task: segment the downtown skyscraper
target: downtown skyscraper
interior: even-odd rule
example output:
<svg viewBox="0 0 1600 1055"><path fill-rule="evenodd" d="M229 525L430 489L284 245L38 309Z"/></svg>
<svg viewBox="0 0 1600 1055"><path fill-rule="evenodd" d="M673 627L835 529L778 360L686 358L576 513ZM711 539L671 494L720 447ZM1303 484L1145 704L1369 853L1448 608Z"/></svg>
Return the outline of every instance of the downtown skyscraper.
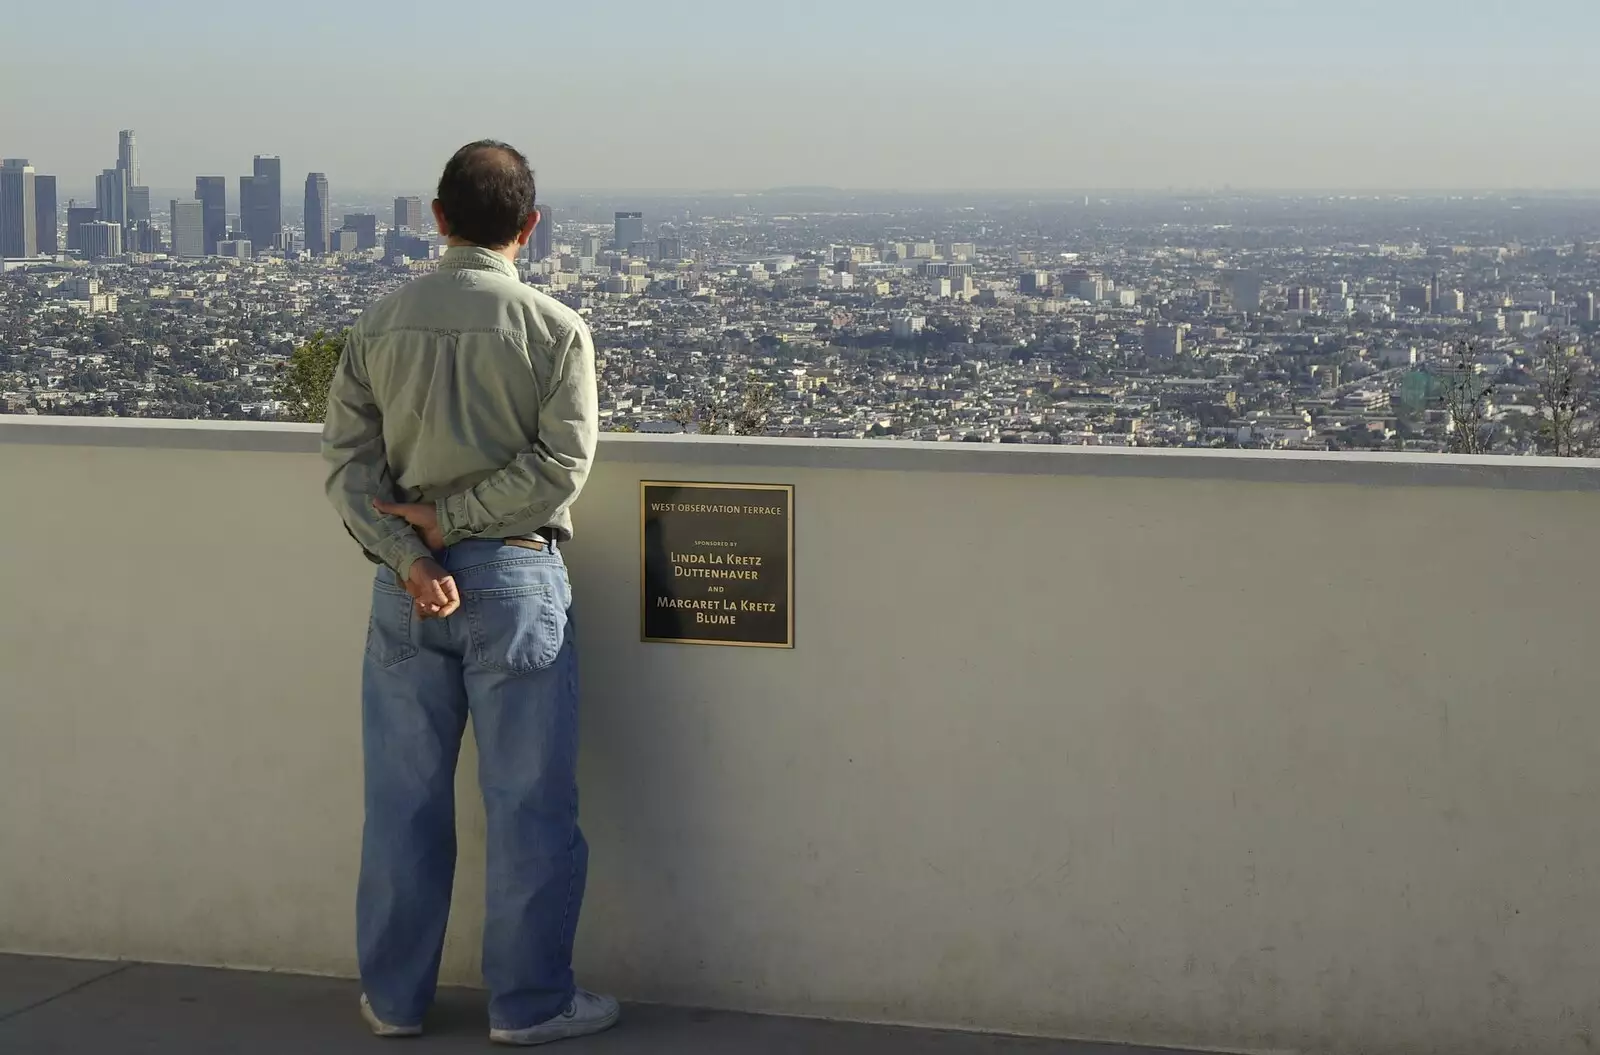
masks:
<svg viewBox="0 0 1600 1055"><path fill-rule="evenodd" d="M129 187L127 171L119 166L105 170L96 179L96 203L101 221L115 224L121 227L127 227L130 219L128 208Z"/></svg>
<svg viewBox="0 0 1600 1055"><path fill-rule="evenodd" d="M407 229L414 233L422 230L423 218L423 207L422 198L415 196L406 196L394 198L393 227Z"/></svg>
<svg viewBox="0 0 1600 1055"><path fill-rule="evenodd" d="M617 211L614 216L614 233L612 247L626 252L632 244L644 239L644 224L642 211Z"/></svg>
<svg viewBox="0 0 1600 1055"><path fill-rule="evenodd" d="M528 251L531 262L539 262L547 259L552 255L553 247L554 211L547 206L540 205L538 209L540 216L529 243Z"/></svg>
<svg viewBox="0 0 1600 1055"><path fill-rule="evenodd" d="M56 175L35 174L36 227L37 253L42 256L53 256L60 253L58 200Z"/></svg>
<svg viewBox="0 0 1600 1055"><path fill-rule="evenodd" d="M257 252L274 247L278 243L282 230L282 206L281 161L277 156L258 155L253 158L253 176L240 178L240 222L244 233Z"/></svg>
<svg viewBox="0 0 1600 1055"><path fill-rule="evenodd" d="M35 171L26 159L4 159L0 164L0 258L32 257L38 255Z"/></svg>
<svg viewBox="0 0 1600 1055"><path fill-rule="evenodd" d="M254 218L254 176L240 176L238 197L239 203L238 222L233 232L233 240L249 240Z"/></svg>
<svg viewBox="0 0 1600 1055"><path fill-rule="evenodd" d="M123 251L122 227L118 224L104 221L95 221L83 225L80 230L81 248L83 255L89 259L115 258L122 255Z"/></svg>
<svg viewBox="0 0 1600 1055"><path fill-rule="evenodd" d="M130 186L140 185L140 174L135 131L130 129L119 130L118 157L117 167L125 170L128 175L128 182Z"/></svg>
<svg viewBox="0 0 1600 1055"><path fill-rule="evenodd" d="M325 173L313 172L307 174L304 191L304 222L306 251L315 256L326 255L329 250L330 201L328 180Z"/></svg>
<svg viewBox="0 0 1600 1055"><path fill-rule="evenodd" d="M172 254L178 258L197 258L207 255L205 248L204 207L200 201L188 201L170 200L170 235Z"/></svg>
<svg viewBox="0 0 1600 1055"><path fill-rule="evenodd" d="M345 214L342 229L357 232L357 250L375 249L378 245L377 232L377 215L369 213Z"/></svg>
<svg viewBox="0 0 1600 1055"><path fill-rule="evenodd" d="M227 239L228 229L227 225L226 176L197 176L195 183L195 197L202 205L204 245L206 255L217 254L219 243Z"/></svg>
<svg viewBox="0 0 1600 1055"><path fill-rule="evenodd" d="M67 210L67 231L65 247L68 252L81 251L85 248L83 229L85 225L99 222L98 209L94 206L78 206L69 202Z"/></svg>
<svg viewBox="0 0 1600 1055"><path fill-rule="evenodd" d="M122 173L120 219L114 220L129 228L141 222L148 224L151 220L150 197L149 188L140 182L140 168L135 131L130 128L119 131L116 169ZM113 219L104 214L101 219Z"/></svg>
<svg viewBox="0 0 1600 1055"><path fill-rule="evenodd" d="M148 223L151 218L150 188L146 186L138 186L130 184L127 189L127 205L128 221L130 225L142 222Z"/></svg>

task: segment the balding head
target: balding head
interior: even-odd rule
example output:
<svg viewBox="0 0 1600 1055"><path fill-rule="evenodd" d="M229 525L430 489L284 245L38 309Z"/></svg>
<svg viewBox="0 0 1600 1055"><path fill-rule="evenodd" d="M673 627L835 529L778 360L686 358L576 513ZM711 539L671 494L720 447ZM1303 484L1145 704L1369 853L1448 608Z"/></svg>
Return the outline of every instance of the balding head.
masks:
<svg viewBox="0 0 1600 1055"><path fill-rule="evenodd" d="M505 143L483 139L460 148L446 165L439 183L435 209L442 233L469 243L491 249L503 249L525 241L536 217L534 176L524 155Z"/></svg>

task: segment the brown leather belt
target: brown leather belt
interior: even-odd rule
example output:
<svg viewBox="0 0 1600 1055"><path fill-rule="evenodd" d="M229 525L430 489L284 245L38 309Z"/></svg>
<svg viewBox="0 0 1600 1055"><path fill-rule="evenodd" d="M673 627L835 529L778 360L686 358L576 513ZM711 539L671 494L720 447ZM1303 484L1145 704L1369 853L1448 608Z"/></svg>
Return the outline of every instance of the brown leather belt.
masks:
<svg viewBox="0 0 1600 1055"><path fill-rule="evenodd" d="M535 532L533 537L519 538L507 538L502 540L505 545L528 549L538 552L544 552L548 549L554 551L557 547L557 535L553 530L546 528Z"/></svg>

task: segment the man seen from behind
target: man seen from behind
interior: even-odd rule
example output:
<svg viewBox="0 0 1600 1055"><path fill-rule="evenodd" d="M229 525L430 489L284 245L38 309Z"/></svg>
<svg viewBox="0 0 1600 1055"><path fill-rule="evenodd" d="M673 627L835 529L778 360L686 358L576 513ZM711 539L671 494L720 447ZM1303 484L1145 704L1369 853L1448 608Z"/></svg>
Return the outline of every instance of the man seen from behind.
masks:
<svg viewBox="0 0 1600 1055"><path fill-rule="evenodd" d="M570 586L561 551L573 532L569 509L589 474L598 433L594 353L590 333L578 314L521 282L513 262L539 222L533 176L524 156L502 142L480 141L461 148L446 165L432 210L449 247L436 270L372 305L350 332L330 393L323 442L329 499L377 567L363 673L362 696L365 814L357 908L357 939L365 1021L380 1036L416 1036L435 994L456 857L454 774L464 728L470 716L479 753L478 779L486 811L487 884L482 961L493 1041L530 1046L607 1029L620 1017L615 1000L575 988L571 958L587 872L587 845L577 823L577 668Z"/></svg>

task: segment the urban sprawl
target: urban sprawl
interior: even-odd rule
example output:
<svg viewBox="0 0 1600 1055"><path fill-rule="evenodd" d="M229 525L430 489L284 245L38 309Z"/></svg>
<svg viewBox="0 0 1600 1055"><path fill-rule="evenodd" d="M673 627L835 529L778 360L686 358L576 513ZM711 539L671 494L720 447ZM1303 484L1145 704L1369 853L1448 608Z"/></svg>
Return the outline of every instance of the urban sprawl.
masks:
<svg viewBox="0 0 1600 1055"><path fill-rule="evenodd" d="M645 432L713 427L776 436L1149 446L1534 452L1551 449L1550 421L1566 415L1587 436L1600 262L1600 198L1555 195L1447 194L906 194L795 188L746 194L565 195L548 208L520 264L525 280L586 315L600 356L603 426ZM60 200L56 179L18 158L0 162L0 413L258 419L285 417L284 366L298 345L349 326L367 304L434 265L444 249L424 197L342 193L317 171L286 209L280 159L258 155L245 177L197 176L191 194L155 194L141 183L135 134L121 133L116 163L84 185L84 202Z"/></svg>

